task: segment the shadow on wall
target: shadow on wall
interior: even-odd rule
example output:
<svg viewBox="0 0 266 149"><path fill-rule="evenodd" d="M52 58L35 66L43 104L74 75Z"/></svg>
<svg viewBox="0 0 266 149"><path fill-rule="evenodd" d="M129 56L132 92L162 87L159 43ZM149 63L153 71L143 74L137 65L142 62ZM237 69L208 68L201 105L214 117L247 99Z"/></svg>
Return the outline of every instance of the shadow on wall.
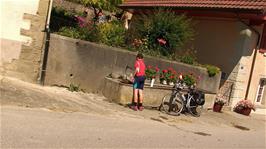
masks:
<svg viewBox="0 0 266 149"><path fill-rule="evenodd" d="M204 20L198 20L196 28L198 34L193 43L198 50L198 54L197 52L199 62L205 64L212 64L221 68L223 73L220 86L223 86L226 80L235 81L238 73L244 72L249 74L250 68L249 63L246 64L247 60L246 56L251 56L256 45L257 41L257 34L251 31L247 26L240 22L235 20L230 21L218 20Z"/></svg>

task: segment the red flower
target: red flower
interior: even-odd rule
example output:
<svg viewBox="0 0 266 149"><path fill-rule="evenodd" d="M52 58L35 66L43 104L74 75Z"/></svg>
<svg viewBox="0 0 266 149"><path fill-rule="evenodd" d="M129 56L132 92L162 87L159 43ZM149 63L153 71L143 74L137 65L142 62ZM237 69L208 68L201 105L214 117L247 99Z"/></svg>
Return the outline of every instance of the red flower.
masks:
<svg viewBox="0 0 266 149"><path fill-rule="evenodd" d="M161 71L164 73L165 73L169 72L166 70Z"/></svg>
<svg viewBox="0 0 266 149"><path fill-rule="evenodd" d="M155 68L156 72L159 72L160 69L156 66Z"/></svg>

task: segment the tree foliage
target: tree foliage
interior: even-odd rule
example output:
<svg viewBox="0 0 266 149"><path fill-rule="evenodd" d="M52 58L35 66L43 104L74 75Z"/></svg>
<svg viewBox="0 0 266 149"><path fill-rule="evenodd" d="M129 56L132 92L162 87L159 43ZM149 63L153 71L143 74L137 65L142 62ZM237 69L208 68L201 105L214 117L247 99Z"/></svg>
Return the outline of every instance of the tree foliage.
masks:
<svg viewBox="0 0 266 149"><path fill-rule="evenodd" d="M143 14L134 21L132 21L131 30L129 33L131 40L138 39L148 39L148 47L149 51L156 51L165 56L169 56L175 54L175 51L181 49L188 41L193 40L194 32L192 25L191 20L184 15L178 15L174 12L169 9L165 10L166 9L158 9L153 13Z"/></svg>
<svg viewBox="0 0 266 149"><path fill-rule="evenodd" d="M86 6L91 6L91 7L105 10L110 11L112 12L117 10L117 7L116 6L122 3L125 0L69 0L67 1L71 1L73 2L82 4Z"/></svg>

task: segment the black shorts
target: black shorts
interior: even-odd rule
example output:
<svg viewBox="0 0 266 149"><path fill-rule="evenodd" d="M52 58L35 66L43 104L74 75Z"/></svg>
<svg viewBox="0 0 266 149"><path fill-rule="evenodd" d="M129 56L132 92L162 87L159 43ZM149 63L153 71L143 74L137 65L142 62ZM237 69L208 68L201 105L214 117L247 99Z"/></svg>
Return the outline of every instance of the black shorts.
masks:
<svg viewBox="0 0 266 149"><path fill-rule="evenodd" d="M136 76L133 84L133 88L135 89L139 89L143 90L145 81L145 76Z"/></svg>

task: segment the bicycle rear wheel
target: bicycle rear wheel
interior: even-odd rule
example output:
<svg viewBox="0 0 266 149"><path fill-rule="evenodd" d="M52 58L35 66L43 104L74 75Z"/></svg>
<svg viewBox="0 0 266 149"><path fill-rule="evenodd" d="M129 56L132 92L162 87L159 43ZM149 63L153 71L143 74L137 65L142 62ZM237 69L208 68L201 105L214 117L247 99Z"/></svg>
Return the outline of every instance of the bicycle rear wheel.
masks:
<svg viewBox="0 0 266 149"><path fill-rule="evenodd" d="M172 115L176 116L180 114L183 109L184 104L182 98L178 95L177 95L173 97L172 98L172 94L168 94L164 96L160 107L160 111L163 111L170 115Z"/></svg>
<svg viewBox="0 0 266 149"><path fill-rule="evenodd" d="M189 112L192 116L199 117L200 116L203 109L203 106L199 105L195 104L197 103L190 102L189 107L187 108Z"/></svg>

